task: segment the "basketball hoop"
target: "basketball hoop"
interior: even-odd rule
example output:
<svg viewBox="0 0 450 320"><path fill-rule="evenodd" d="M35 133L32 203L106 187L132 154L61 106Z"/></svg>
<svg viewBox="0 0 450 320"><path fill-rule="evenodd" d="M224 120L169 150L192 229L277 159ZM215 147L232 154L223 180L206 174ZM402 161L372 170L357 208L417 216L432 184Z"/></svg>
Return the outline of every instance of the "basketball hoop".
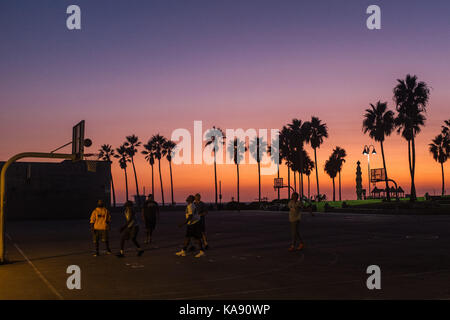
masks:
<svg viewBox="0 0 450 320"><path fill-rule="evenodd" d="M90 172L96 172L97 165L98 159L98 154L84 154L84 160L86 163L87 171ZM95 159L89 159L89 157L93 158Z"/></svg>

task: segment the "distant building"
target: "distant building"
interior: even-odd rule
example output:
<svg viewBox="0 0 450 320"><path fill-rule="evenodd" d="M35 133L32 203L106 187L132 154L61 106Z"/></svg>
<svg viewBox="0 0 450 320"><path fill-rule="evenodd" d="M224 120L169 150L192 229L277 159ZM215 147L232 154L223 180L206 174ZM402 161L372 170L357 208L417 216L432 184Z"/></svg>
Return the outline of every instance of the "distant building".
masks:
<svg viewBox="0 0 450 320"><path fill-rule="evenodd" d="M86 161L74 162L68 160L58 163L28 162L21 162L13 163L8 169L6 175L6 220L27 219L54 219L89 218L91 211L95 208L97 200L102 199L106 204L110 204L111 198L110 177L111 173L110 163L102 161L96 161L95 173L87 170ZM5 162L0 162L1 169Z"/></svg>

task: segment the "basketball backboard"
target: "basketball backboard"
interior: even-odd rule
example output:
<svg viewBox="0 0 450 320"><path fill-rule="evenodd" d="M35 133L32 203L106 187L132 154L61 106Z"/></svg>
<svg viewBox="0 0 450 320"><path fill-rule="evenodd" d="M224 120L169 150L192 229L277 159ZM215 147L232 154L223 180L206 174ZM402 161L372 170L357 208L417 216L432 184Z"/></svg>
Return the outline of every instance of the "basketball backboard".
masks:
<svg viewBox="0 0 450 320"><path fill-rule="evenodd" d="M378 168L376 169L371 169L370 179L372 183L383 181L387 180L386 179L386 176L384 168Z"/></svg>
<svg viewBox="0 0 450 320"><path fill-rule="evenodd" d="M78 161L83 159L84 149L84 145L85 121L83 120L77 124L73 127L72 146L72 152L75 156L75 161Z"/></svg>
<svg viewBox="0 0 450 320"><path fill-rule="evenodd" d="M283 178L274 178L274 188L283 188Z"/></svg>

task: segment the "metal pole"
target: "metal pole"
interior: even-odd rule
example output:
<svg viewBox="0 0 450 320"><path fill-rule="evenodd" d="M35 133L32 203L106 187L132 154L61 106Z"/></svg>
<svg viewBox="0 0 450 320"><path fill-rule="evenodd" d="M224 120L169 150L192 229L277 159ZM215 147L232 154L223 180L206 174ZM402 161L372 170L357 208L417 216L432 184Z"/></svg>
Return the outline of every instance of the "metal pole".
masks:
<svg viewBox="0 0 450 320"><path fill-rule="evenodd" d="M4 230L5 212L5 206L6 198L5 200L6 186L6 172L9 166L17 160L24 158L51 158L68 159L75 160L75 154L44 153L34 152L26 152L15 155L5 162L2 168L0 178L0 264L5 263L5 234Z"/></svg>
<svg viewBox="0 0 450 320"><path fill-rule="evenodd" d="M61 146L56 149L51 151L51 153L53 153L69 145L73 143L72 141L69 142Z"/></svg>
<svg viewBox="0 0 450 320"><path fill-rule="evenodd" d="M368 153L367 157L368 155L368 193L370 196L370 153Z"/></svg>

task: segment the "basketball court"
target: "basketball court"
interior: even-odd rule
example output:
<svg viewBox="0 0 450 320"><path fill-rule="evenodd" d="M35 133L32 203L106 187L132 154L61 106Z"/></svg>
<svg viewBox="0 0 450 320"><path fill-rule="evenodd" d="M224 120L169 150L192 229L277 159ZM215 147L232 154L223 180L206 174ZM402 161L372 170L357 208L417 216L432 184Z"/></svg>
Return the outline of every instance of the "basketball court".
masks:
<svg viewBox="0 0 450 320"><path fill-rule="evenodd" d="M92 256L92 246L87 213L85 220L8 222L6 242L10 264L0 266L0 299L349 299L450 299L450 258L448 254L450 247L449 216L400 216L320 213L313 216L305 214L302 221L301 231L306 243L305 251L293 253L287 251L290 238L287 212L248 211L234 212L229 211L211 212L207 219L207 229L211 248L203 258L196 259L192 256L178 257L173 254L181 248L185 230L176 225L185 218L181 212L161 212L161 220L155 231L153 247L147 247L143 257L137 257L130 243L125 258L120 259L113 255ZM69 290L66 285L67 277L66 271L69 264L81 267L81 290ZM381 268L381 290L368 290L366 268L374 264ZM111 243L114 254L118 251L119 239L118 229L122 222L121 212L113 214ZM143 243L142 228L138 240Z"/></svg>

